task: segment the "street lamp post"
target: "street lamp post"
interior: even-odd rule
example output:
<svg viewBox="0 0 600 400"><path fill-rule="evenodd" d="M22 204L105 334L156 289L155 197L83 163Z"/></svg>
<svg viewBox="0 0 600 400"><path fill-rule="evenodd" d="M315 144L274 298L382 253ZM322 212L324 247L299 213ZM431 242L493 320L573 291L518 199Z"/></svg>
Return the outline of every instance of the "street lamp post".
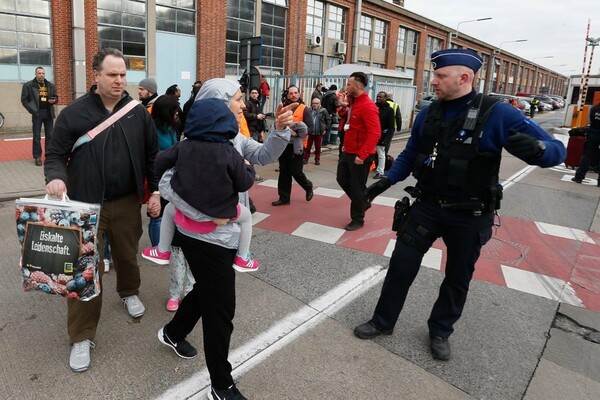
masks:
<svg viewBox="0 0 600 400"><path fill-rule="evenodd" d="M457 25L456 31L454 32L450 32L448 37L448 41L447 48L449 49L451 48L452 40L453 38L457 38L459 34L459 29L460 25L466 23L483 21L492 19L492 17L484 17L486 18L481 18L472 20L460 21Z"/></svg>
<svg viewBox="0 0 600 400"><path fill-rule="evenodd" d="M536 63L535 82L535 84L534 89L535 87L535 92L540 93L540 90L538 90L542 87L538 87L539 85L539 78L538 73L539 67ZM532 60L533 63L536 59L547 59L554 58L554 56L550 55L549 56L535 57Z"/></svg>
<svg viewBox="0 0 600 400"><path fill-rule="evenodd" d="M489 94L492 90L492 81L494 73L495 67L495 57L500 55L503 44L509 43L526 42L528 39L519 39L517 40L507 41L501 42L498 48L493 50L492 54L489 59L487 71L488 78L486 83L487 89L486 94Z"/></svg>

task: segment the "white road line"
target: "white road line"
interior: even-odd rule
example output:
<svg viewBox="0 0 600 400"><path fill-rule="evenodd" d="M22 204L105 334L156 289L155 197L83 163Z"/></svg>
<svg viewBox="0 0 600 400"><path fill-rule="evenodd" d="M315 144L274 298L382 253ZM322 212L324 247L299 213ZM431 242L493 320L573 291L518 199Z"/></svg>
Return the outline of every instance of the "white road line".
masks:
<svg viewBox="0 0 600 400"><path fill-rule="evenodd" d="M301 224L298 228L291 233L292 235L314 240L322 242L331 244L335 244L343 235L346 231L342 229L314 223L310 222L306 222Z"/></svg>
<svg viewBox="0 0 600 400"><path fill-rule="evenodd" d="M428 268L439 270L441 270L442 256L443 253L442 250L431 247L424 256L421 265Z"/></svg>
<svg viewBox="0 0 600 400"><path fill-rule="evenodd" d="M537 168L537 166L529 165L521 170L514 174L502 183L502 185L505 190L507 189L515 183L521 180L522 179L535 169Z"/></svg>
<svg viewBox="0 0 600 400"><path fill-rule="evenodd" d="M16 141L31 140L34 138L30 137L28 138L16 138L4 139L2 140L7 142L10 141ZM44 138L45 138L45 136L41 137Z"/></svg>
<svg viewBox="0 0 600 400"><path fill-rule="evenodd" d="M257 224L270 216L270 214L262 213L257 211L253 214L252 215L252 224L253 226Z"/></svg>
<svg viewBox="0 0 600 400"><path fill-rule="evenodd" d="M258 335L252 340L230 352L229 360L233 368L234 377L239 377L259 364L271 355L284 347L350 303L384 279L386 270L381 266L373 266L365 269L307 305L292 313L275 324L268 330ZM204 368L189 378L168 390L156 399L162 400L193 399L205 398L205 391L210 384L208 370Z"/></svg>
<svg viewBox="0 0 600 400"><path fill-rule="evenodd" d="M564 281L560 279L503 265L501 265L502 272L507 285L507 287L527 293L554 300L580 307L584 307L582 301L577 297L575 292L570 283Z"/></svg>
<svg viewBox="0 0 600 400"><path fill-rule="evenodd" d="M546 223L534 221L539 231L544 234L568 239L573 240L595 244L595 242L585 231L577 229Z"/></svg>

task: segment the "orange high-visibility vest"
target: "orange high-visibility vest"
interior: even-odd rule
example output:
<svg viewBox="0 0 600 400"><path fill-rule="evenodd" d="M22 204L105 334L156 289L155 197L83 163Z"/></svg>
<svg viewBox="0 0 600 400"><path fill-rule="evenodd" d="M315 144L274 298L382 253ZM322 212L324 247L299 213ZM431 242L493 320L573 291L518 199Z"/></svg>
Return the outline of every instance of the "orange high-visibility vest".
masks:
<svg viewBox="0 0 600 400"><path fill-rule="evenodd" d="M293 113L293 122L304 122L303 117L306 106L305 104L300 104L295 110ZM306 136L303 140L303 147L306 148L307 146L307 141L308 137Z"/></svg>
<svg viewBox="0 0 600 400"><path fill-rule="evenodd" d="M240 133L245 136L249 138L251 136L247 122L243 114L242 114L240 119L239 124Z"/></svg>

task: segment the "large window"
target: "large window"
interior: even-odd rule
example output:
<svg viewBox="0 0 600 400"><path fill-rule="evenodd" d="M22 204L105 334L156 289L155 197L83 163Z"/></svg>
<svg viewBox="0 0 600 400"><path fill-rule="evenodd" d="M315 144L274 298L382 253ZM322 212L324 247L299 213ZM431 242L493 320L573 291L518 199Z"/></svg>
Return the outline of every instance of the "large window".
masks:
<svg viewBox="0 0 600 400"><path fill-rule="evenodd" d="M343 64L343 59L341 58L328 56L327 59L327 69L331 68L335 66Z"/></svg>
<svg viewBox="0 0 600 400"><path fill-rule="evenodd" d="M310 35L323 35L324 17L324 3L320 1L314 0L308 0L307 5L306 33Z"/></svg>
<svg viewBox="0 0 600 400"><path fill-rule="evenodd" d="M418 40L418 32L402 27L399 28L398 42L398 46L397 50L399 54L405 54L411 56L417 56Z"/></svg>
<svg viewBox="0 0 600 400"><path fill-rule="evenodd" d="M430 36L428 36L427 41L425 57L425 59L431 59L431 54L442 49L442 40L438 38Z"/></svg>
<svg viewBox="0 0 600 400"><path fill-rule="evenodd" d="M196 26L195 1L193 0L156 0L156 29L160 31L174 32L176 33L194 35Z"/></svg>
<svg viewBox="0 0 600 400"><path fill-rule="evenodd" d="M329 38L336 39L341 41L345 40L346 20L346 13L344 9L333 5L329 5L329 10L327 30L327 34Z"/></svg>
<svg viewBox="0 0 600 400"><path fill-rule="evenodd" d="M240 40L254 36L255 14L255 2L252 0L227 0L227 20L226 43L226 74L236 76L241 75L239 55L240 51Z"/></svg>
<svg viewBox="0 0 600 400"><path fill-rule="evenodd" d="M286 8L263 2L261 16L261 34L263 41L263 46L262 51L263 53L261 65L270 67L283 73L284 60L284 56L286 16L287 11ZM281 4L281 0L276 2Z"/></svg>
<svg viewBox="0 0 600 400"><path fill-rule="evenodd" d="M304 59L304 74L309 75L318 75L322 74L322 63L323 57L319 55L311 54L305 54Z"/></svg>
<svg viewBox="0 0 600 400"><path fill-rule="evenodd" d="M373 46L379 49L386 49L388 30L388 23L379 19L375 19L374 41Z"/></svg>
<svg viewBox="0 0 600 400"><path fill-rule="evenodd" d="M52 46L50 22L50 5L48 0L31 0L27 1L13 0L0 0L0 63L7 66L1 69L0 79L11 79L19 80L33 78L33 74L21 77L18 66L33 65L52 66Z"/></svg>
<svg viewBox="0 0 600 400"><path fill-rule="evenodd" d="M372 18L367 16L361 15L360 20L359 45L371 46L372 24Z"/></svg>
<svg viewBox="0 0 600 400"><path fill-rule="evenodd" d="M430 71L425 70L423 73L423 79L421 91L425 95L430 93L430 85L432 78L432 72Z"/></svg>
<svg viewBox="0 0 600 400"><path fill-rule="evenodd" d="M131 70L145 70L146 66L146 2L134 0L97 0L98 16L98 34L99 48L105 48L109 47L118 49L122 51L127 61L127 68Z"/></svg>

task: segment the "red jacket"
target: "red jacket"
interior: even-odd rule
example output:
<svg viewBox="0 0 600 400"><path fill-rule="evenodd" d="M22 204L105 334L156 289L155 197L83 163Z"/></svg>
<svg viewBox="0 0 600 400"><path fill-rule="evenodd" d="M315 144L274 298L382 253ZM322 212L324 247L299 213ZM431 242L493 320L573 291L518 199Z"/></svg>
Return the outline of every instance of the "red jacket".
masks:
<svg viewBox="0 0 600 400"><path fill-rule="evenodd" d="M365 91L363 94L357 97L347 96L351 107L350 113L350 121L344 122L349 123L349 128L345 130L343 143L344 149L344 153L355 154L364 161L369 155L376 153L376 147L381 135L381 131L378 108L375 104L368 96Z"/></svg>

